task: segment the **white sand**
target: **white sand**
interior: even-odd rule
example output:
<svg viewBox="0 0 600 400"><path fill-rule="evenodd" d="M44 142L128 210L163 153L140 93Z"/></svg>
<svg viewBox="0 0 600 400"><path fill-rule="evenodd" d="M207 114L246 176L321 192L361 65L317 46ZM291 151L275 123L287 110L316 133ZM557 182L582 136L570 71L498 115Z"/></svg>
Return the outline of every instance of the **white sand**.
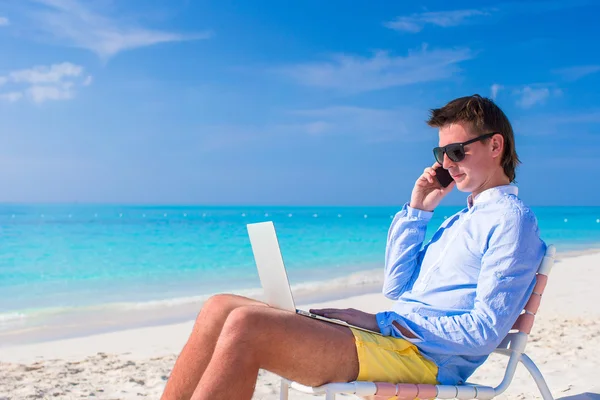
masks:
<svg viewBox="0 0 600 400"><path fill-rule="evenodd" d="M123 331L80 338L10 347L0 347L0 399L54 398L137 399L141 397L159 398L176 357L190 333L193 321L180 324ZM546 378L555 398L568 399L600 399L600 306L600 289L596 286L600 279L600 254L596 253L562 259L555 265L526 351L534 360ZM386 309L392 303L379 294L369 294L303 307L351 307L373 312ZM500 399L527 399L540 398L534 382L521 365L510 388ZM494 386L501 381L505 358L493 355L474 375L469 381ZM254 399L278 399L278 377L261 371ZM315 397L292 393L291 399L306 399Z"/></svg>

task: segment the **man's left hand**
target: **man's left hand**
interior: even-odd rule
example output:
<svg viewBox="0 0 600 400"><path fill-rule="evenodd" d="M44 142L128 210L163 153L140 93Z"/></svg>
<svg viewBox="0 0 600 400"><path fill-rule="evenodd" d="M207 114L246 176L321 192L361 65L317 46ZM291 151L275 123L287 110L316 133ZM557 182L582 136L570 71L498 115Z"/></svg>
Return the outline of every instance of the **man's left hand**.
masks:
<svg viewBox="0 0 600 400"><path fill-rule="evenodd" d="M376 319L376 315L364 312L354 309L341 309L328 308L324 309L311 309L309 312L329 318L341 320L355 326L378 332L380 332Z"/></svg>

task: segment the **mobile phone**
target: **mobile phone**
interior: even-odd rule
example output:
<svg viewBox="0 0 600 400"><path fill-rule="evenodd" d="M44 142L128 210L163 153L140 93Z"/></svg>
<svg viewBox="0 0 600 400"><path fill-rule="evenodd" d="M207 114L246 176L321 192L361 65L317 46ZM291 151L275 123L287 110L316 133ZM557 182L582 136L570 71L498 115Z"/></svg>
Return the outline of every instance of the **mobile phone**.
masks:
<svg viewBox="0 0 600 400"><path fill-rule="evenodd" d="M453 179L448 170L443 168L444 167L440 167L436 169L435 170L436 174L435 176L438 181L442 186L443 187L447 187L453 180Z"/></svg>

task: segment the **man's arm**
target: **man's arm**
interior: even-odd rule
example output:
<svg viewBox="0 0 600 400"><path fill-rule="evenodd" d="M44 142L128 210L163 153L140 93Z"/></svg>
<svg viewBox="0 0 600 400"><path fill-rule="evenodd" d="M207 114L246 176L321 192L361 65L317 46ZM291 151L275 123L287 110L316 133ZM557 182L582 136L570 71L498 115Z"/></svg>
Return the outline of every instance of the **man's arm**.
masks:
<svg viewBox="0 0 600 400"><path fill-rule="evenodd" d="M436 171L441 165L436 162L431 167L427 167L416 181L411 194L411 199L394 218L388 234L385 258L383 293L386 297L395 300L411 287L418 275L423 254L425 250L421 250L426 231L427 224L433 215L433 211L444 197L454 188L456 182L452 181L447 187L442 187L440 183L435 179Z"/></svg>
<svg viewBox="0 0 600 400"><path fill-rule="evenodd" d="M504 216L489 236L488 247L483 257L473 309L469 312L447 316L432 317L412 313L402 316L392 312L377 313L377 319L381 332L386 335L404 337L395 325L399 325L413 333L416 339L412 339L422 350L440 354L469 355L486 355L492 352L511 329L512 325L524 307L535 283L534 277L545 251L545 245L540 239L533 214L528 213L523 215L513 214Z"/></svg>
<svg viewBox="0 0 600 400"><path fill-rule="evenodd" d="M383 294L388 298L395 300L414 283L414 278L418 273L420 265L421 257L420 253L426 232L427 225L433 214L432 212L415 209L405 204L402 209L395 216L389 229L385 254L385 264L384 273Z"/></svg>

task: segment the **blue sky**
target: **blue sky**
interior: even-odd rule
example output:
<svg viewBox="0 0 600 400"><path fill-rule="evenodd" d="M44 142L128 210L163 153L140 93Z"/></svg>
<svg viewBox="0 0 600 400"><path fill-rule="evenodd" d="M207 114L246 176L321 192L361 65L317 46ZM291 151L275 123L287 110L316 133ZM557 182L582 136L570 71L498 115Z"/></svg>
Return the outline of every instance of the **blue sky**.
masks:
<svg viewBox="0 0 600 400"><path fill-rule="evenodd" d="M429 108L441 106L452 98L476 93L493 97L513 122L521 165L516 175L522 198L531 205L600 205L597 165L600 160L600 71L598 6L591 2L431 2L265 1L103 0L4 0L0 4L0 202L94 202L232 204L398 205L408 200L416 177L433 162L431 148L437 144L437 131L425 125ZM455 191L442 204L464 204L466 194Z"/></svg>

